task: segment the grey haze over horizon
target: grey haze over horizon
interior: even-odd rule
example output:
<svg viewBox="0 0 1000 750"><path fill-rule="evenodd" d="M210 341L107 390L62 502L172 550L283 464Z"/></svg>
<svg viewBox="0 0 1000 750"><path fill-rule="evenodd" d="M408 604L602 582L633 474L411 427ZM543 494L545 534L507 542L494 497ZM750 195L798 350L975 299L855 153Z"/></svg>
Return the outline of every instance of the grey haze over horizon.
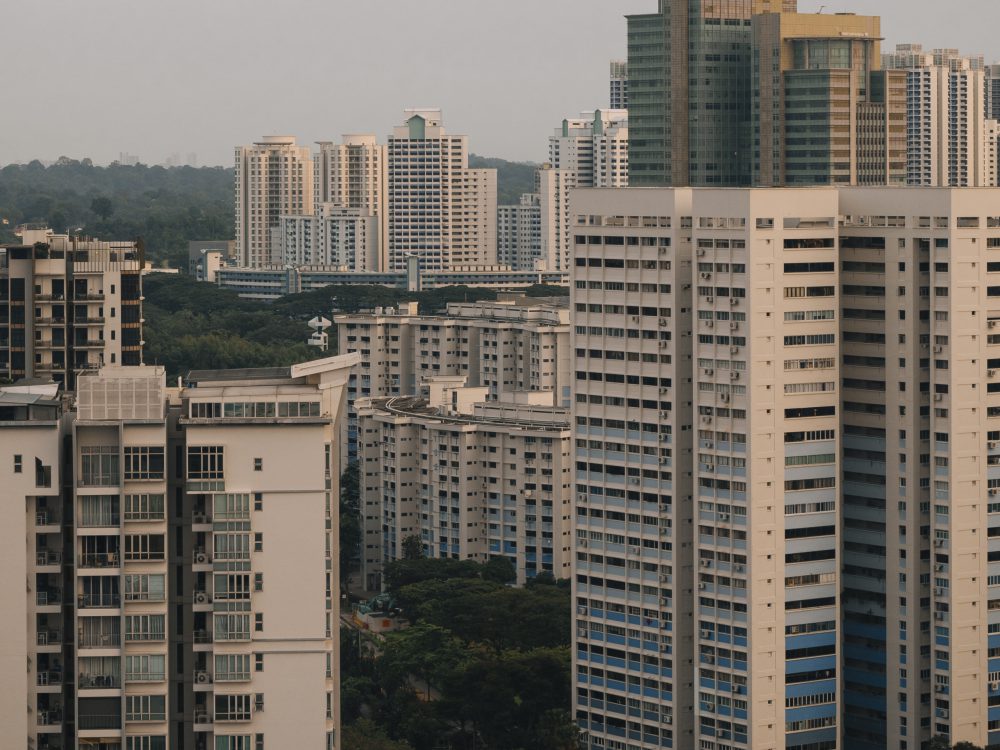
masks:
<svg viewBox="0 0 1000 750"><path fill-rule="evenodd" d="M657 0L503 0L425 0L419 4L388 0L285 0L279 5L253 0L149 0L141 4L122 0L3 0L7 26L0 80L8 104L0 131L0 164L66 156L105 164L127 151L149 165L162 162L171 154L196 153L200 165L231 165L234 146L271 134L295 135L301 143L338 139L342 133L373 132L382 140L401 120L404 107L440 106L448 132L468 134L471 152L510 159L540 161L545 158L547 137L564 117L607 105L607 61L626 56L625 14L653 12ZM850 12L881 15L886 49L905 41L959 49L965 54L984 54L988 63L1000 57L1000 3L995 0L799 0L800 12Z"/></svg>

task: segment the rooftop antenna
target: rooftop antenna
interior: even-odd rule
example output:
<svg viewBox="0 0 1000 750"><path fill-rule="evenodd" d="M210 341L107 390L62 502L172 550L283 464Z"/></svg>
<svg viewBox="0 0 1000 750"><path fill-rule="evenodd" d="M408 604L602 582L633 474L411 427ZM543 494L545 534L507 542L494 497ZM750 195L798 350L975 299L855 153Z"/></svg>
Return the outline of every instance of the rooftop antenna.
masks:
<svg viewBox="0 0 1000 750"><path fill-rule="evenodd" d="M824 10L827 6L822 4L817 12L818 14L822 14Z"/></svg>

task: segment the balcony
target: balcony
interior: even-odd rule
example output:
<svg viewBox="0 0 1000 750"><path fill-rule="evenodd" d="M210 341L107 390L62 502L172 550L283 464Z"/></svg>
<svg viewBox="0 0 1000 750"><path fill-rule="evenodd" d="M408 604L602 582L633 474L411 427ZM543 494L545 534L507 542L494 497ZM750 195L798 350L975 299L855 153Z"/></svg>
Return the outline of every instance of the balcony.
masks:
<svg viewBox="0 0 1000 750"><path fill-rule="evenodd" d="M80 635L79 642L80 649L89 648L95 649L112 648L118 648L121 644L121 638L119 633L87 633L85 632Z"/></svg>
<svg viewBox="0 0 1000 750"><path fill-rule="evenodd" d="M195 630L193 634L193 642L196 644L209 644L213 643L213 635L211 631L205 630Z"/></svg>
<svg viewBox="0 0 1000 750"><path fill-rule="evenodd" d="M80 568L120 568L120 559L117 552L95 552L93 553L80 553Z"/></svg>
<svg viewBox="0 0 1000 750"><path fill-rule="evenodd" d="M56 566L61 565L62 557L61 552L55 551L38 551L36 554L36 566Z"/></svg>
<svg viewBox="0 0 1000 750"><path fill-rule="evenodd" d="M61 515L60 513L47 510L40 510L36 512L35 522L37 526L59 526L61 522Z"/></svg>
<svg viewBox="0 0 1000 750"><path fill-rule="evenodd" d="M63 720L63 713L61 708L54 708L56 709L40 710L37 713L37 726L53 726L60 725Z"/></svg>
<svg viewBox="0 0 1000 750"><path fill-rule="evenodd" d="M82 594L78 596L78 607L82 609L87 608L119 608L121 604L120 596L116 594L110 594L90 593L88 594Z"/></svg>
<svg viewBox="0 0 1000 750"><path fill-rule="evenodd" d="M79 677L79 687L81 690L86 689L120 689L122 685L120 675L90 674L81 673ZM92 727L96 729L102 727Z"/></svg>
<svg viewBox="0 0 1000 750"><path fill-rule="evenodd" d="M207 710L202 709L194 711L194 725L209 725L213 723L213 718Z"/></svg>
<svg viewBox="0 0 1000 750"><path fill-rule="evenodd" d="M36 591L36 605L41 607L48 606L60 606L62 603L62 592L57 590Z"/></svg>
<svg viewBox="0 0 1000 750"><path fill-rule="evenodd" d="M39 630L36 635L37 645L42 646L61 646L62 638L62 631L56 630Z"/></svg>
<svg viewBox="0 0 1000 750"><path fill-rule="evenodd" d="M106 341L98 339L88 339L86 340L78 340L73 343L73 347L77 349L103 349Z"/></svg>
<svg viewBox="0 0 1000 750"><path fill-rule="evenodd" d="M46 671L39 671L36 676L36 684L39 686L56 686L61 685L63 677L62 671L58 670L50 670Z"/></svg>
<svg viewBox="0 0 1000 750"><path fill-rule="evenodd" d="M79 729L84 730L121 729L121 718L120 714L83 714L77 717L77 725Z"/></svg>

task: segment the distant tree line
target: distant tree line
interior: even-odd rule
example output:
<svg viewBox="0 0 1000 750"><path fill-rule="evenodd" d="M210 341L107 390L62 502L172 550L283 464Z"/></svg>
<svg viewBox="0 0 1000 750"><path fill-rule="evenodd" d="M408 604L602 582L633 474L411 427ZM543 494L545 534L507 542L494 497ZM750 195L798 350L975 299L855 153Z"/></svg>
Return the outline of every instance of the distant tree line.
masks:
<svg viewBox="0 0 1000 750"><path fill-rule="evenodd" d="M109 240L130 240L140 237L144 240L148 259L156 265L169 264L178 268L186 266L187 243L192 240L227 239L234 236L234 170L218 167L205 168L113 165L106 167L95 166L89 159L78 160L62 157L47 168L36 160L25 165L11 164L0 169L0 243L16 242L13 231L20 224L33 223L45 224L58 233L78 233Z"/></svg>

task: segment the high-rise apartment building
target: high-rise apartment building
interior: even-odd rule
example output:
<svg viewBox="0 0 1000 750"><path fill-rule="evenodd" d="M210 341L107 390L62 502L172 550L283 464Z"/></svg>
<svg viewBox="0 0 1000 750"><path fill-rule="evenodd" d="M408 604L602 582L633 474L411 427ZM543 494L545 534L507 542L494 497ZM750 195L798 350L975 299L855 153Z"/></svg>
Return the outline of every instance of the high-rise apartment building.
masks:
<svg viewBox="0 0 1000 750"><path fill-rule="evenodd" d="M365 270L385 270L387 266L388 240L387 236L388 214L386 203L387 189L387 161L386 146L378 143L375 135L344 135L341 143L320 142L318 151L314 156L314 205L318 213L322 204L330 204L343 209L362 209L378 220L377 244L378 252L377 265Z"/></svg>
<svg viewBox="0 0 1000 750"><path fill-rule="evenodd" d="M856 188L798 190L582 191L574 197L576 261L573 290L576 387L573 422L577 465L574 591L576 609L576 714L591 747L810 748L920 748L935 734L988 747L1000 741L1000 716L994 716L1000 669L991 655L1000 645L1000 594L994 591L993 495L1000 408L994 408L994 324L1000 325L1000 285L991 286L992 251L1000 248L1000 190ZM640 690L642 711L617 711Z"/></svg>
<svg viewBox="0 0 1000 750"><path fill-rule="evenodd" d="M321 203L316 206L313 214L305 215L280 216L279 225L273 230L272 249L283 265L334 268L357 272L377 272L381 265L380 237L381 233L381 219L367 208L342 208L333 203Z"/></svg>
<svg viewBox="0 0 1000 750"><path fill-rule="evenodd" d="M8 532L4 558L20 589L2 623L10 636L0 658L27 668L26 683L8 685L0 702L0 722L11 739L25 733L31 747L165 750L177 746L232 750L307 742L318 747L339 747L339 614L335 459L335 423L348 370L358 359L349 355L286 368L190 373L180 389L167 389L162 368L114 366L80 377L75 411L64 412L67 403L32 385L0 393L0 439L7 447L0 475L14 493L0 525Z"/></svg>
<svg viewBox="0 0 1000 750"><path fill-rule="evenodd" d="M271 245L272 229L279 225L279 217L283 215L300 215L312 213L314 192L313 177L313 160L309 148L297 146L294 138L289 136L266 136L260 141L248 146L238 146L235 150L235 220L236 250L240 266L261 268L274 262Z"/></svg>
<svg viewBox="0 0 1000 750"><path fill-rule="evenodd" d="M6 379L39 378L51 379L73 390L78 372L113 364L138 365L142 357L142 287L143 249L136 242L105 242L94 239L57 235L44 228L21 230L21 244L0 247L0 372Z"/></svg>
<svg viewBox="0 0 1000 750"><path fill-rule="evenodd" d="M541 245L541 203L538 193L522 194L519 205L498 205L497 216L497 264L516 270L533 270L542 256Z"/></svg>
<svg viewBox="0 0 1000 750"><path fill-rule="evenodd" d="M658 13L628 16L629 141L629 184L635 186L750 186L753 160L751 18L761 12L796 12L797 0L659 0Z"/></svg>
<svg viewBox="0 0 1000 750"><path fill-rule="evenodd" d="M609 107L613 110L628 110L628 66L627 61L621 60L614 60L610 62L609 71Z"/></svg>
<svg viewBox="0 0 1000 750"><path fill-rule="evenodd" d="M550 394L550 406L568 407L570 396L569 310L563 298L537 300L511 295L494 302L450 303L444 315L420 315L414 302L399 308L377 308L372 312L335 316L341 353L355 352L361 355L361 366L351 376L347 392L346 438L342 442L342 459L345 463L355 459L358 435L354 404L357 399L418 395L425 379L442 376L464 376L469 387L488 387L486 401L506 401L516 391L541 391Z"/></svg>
<svg viewBox="0 0 1000 750"><path fill-rule="evenodd" d="M903 44L883 56L885 68L905 71L907 84L907 183L911 185L973 187L997 185L990 176L997 166L989 162L992 152L987 143L986 97L988 93L982 57L962 57L957 50L945 49L926 51L918 44Z"/></svg>
<svg viewBox="0 0 1000 750"><path fill-rule="evenodd" d="M459 266L483 266L495 263L497 200L496 169L469 169L467 136L447 134L442 123L441 110L406 110L404 124L395 128L388 141L388 270L405 270L408 256L416 256L423 271L445 270Z"/></svg>
<svg viewBox="0 0 1000 750"><path fill-rule="evenodd" d="M549 270L568 270L571 258L569 208L570 191L577 188L625 187L628 183L628 156L629 130L627 109L584 112L579 118L565 120L549 139L549 161L538 170L536 178L540 209L541 257Z"/></svg>
<svg viewBox="0 0 1000 750"><path fill-rule="evenodd" d="M984 65L984 70L986 97L986 105L985 116L989 119L1000 121L1000 63Z"/></svg>
<svg viewBox="0 0 1000 750"><path fill-rule="evenodd" d="M510 559L520 585L543 572L560 579L570 577L571 547L571 495L570 430L568 409L536 404L547 394L520 392L512 401L484 403L487 389L463 387L463 377L442 377L428 383L429 396L358 400L359 464L363 525L362 572L367 590L380 590L383 565L403 557L405 539L419 537L425 557L470 559L483 563L496 556Z"/></svg>
<svg viewBox="0 0 1000 750"><path fill-rule="evenodd" d="M906 75L899 71L880 71L880 19L876 17L839 14L766 13L753 16L753 131L754 135L753 184L759 186L852 185L900 185L906 183Z"/></svg>

